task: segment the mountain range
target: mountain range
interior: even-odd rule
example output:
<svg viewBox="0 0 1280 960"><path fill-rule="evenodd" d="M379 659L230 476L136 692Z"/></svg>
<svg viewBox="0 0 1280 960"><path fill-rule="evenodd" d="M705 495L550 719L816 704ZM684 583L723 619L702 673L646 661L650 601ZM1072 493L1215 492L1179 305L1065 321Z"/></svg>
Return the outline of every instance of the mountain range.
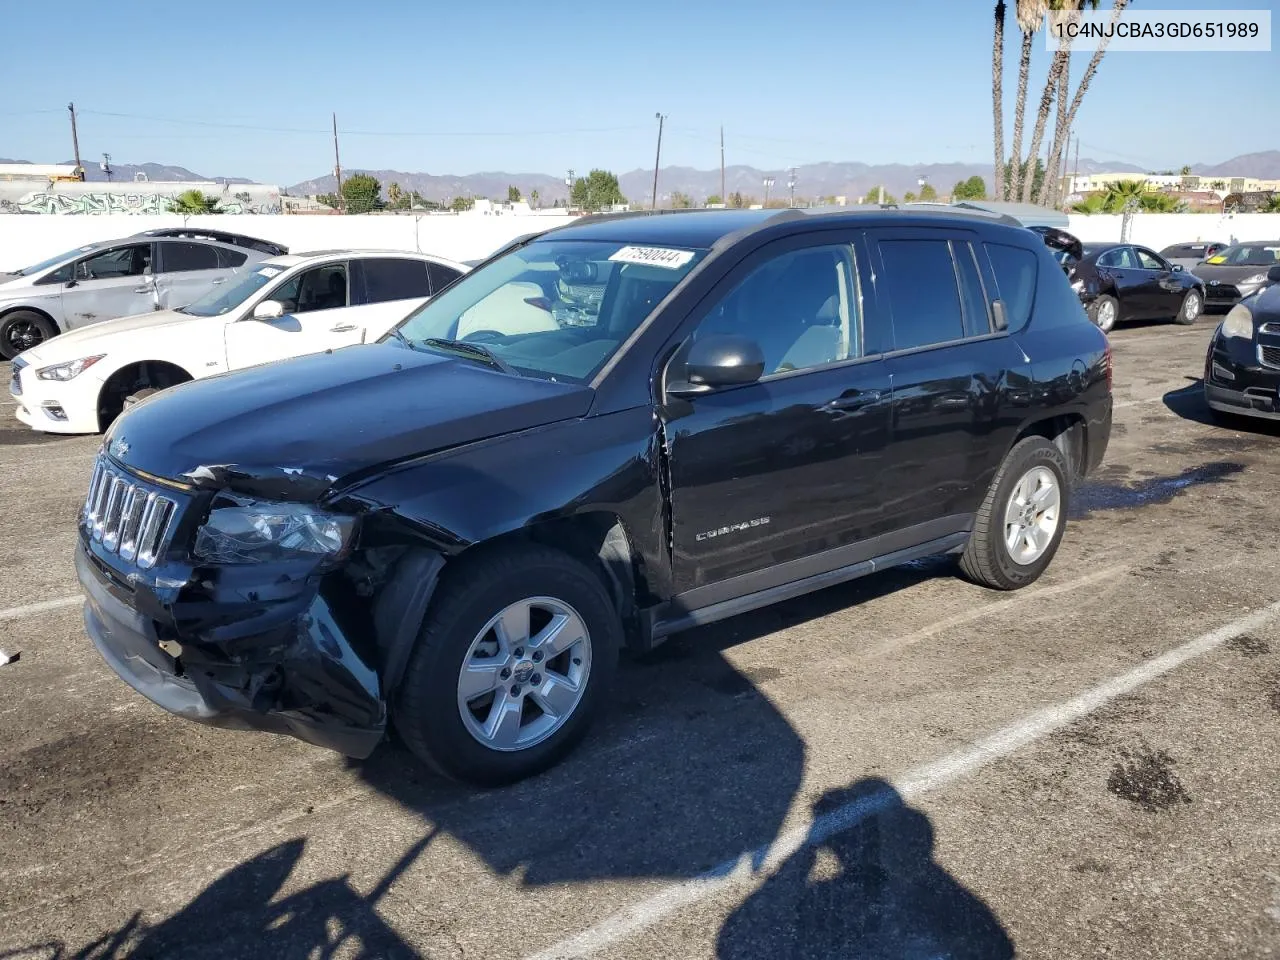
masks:
<svg viewBox="0 0 1280 960"><path fill-rule="evenodd" d="M919 190L918 180L923 176L939 193L948 194L957 182L976 175L991 185L992 167L974 163L894 164L871 165L857 162L826 162L795 167L797 197L846 196L853 200L880 185L900 199L905 192ZM387 186L395 182L403 192L417 191L422 198L441 202L460 196L506 198L508 186L516 186L526 198L536 189L540 205L549 205L568 196L564 178L540 173L483 172L464 175L441 175L407 171L349 169L343 174L366 173L381 181L385 198ZM690 167L670 166L660 169L658 187L660 199L679 192L698 202L721 192L720 169L701 170ZM1246 176L1280 180L1280 149L1236 156L1219 164L1191 164L1192 173L1203 176ZM763 200L763 178L774 177L770 197L787 196L789 169L765 169L744 165L730 165L724 170L724 190ZM136 172L144 173L149 180L190 181L224 180L229 183L255 183L242 177L208 178L183 167L150 163L113 165L113 180L133 180ZM647 201L653 189L653 170L637 169L618 175L622 194L634 201ZM286 192L297 197L334 192L335 183L332 173L285 187ZM1080 173L1123 172L1142 174L1145 168L1124 162L1104 162L1082 158L1075 169ZM86 166L86 179L93 181L105 180L105 174L95 165ZM0 160L7 164L27 161Z"/></svg>

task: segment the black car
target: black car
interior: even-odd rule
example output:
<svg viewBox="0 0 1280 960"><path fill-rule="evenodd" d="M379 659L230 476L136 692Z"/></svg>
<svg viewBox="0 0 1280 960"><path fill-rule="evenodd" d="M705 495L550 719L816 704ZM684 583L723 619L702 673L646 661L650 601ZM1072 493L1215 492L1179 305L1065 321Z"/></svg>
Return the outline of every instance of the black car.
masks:
<svg viewBox="0 0 1280 960"><path fill-rule="evenodd" d="M138 236L181 238L193 238L213 240L263 252L271 256L281 256L289 254L289 248L281 244L231 232L193 227L172 227L170 228L157 228L140 232Z"/></svg>
<svg viewBox="0 0 1280 960"><path fill-rule="evenodd" d="M1206 294L1205 301L1208 307L1231 307L1274 282L1267 272L1280 261L1280 240L1272 240L1235 244L1210 257L1192 269L1194 274L1204 281Z"/></svg>
<svg viewBox="0 0 1280 960"><path fill-rule="evenodd" d="M836 212L714 211L590 217L509 246L417 310L381 341L198 380L143 399L113 423L96 463L75 553L89 635L109 664L132 686L168 711L209 724L277 731L360 758L371 753L390 724L421 760L452 777L487 784L513 781L551 765L576 742L604 703L619 650L645 651L670 634L932 554L954 554L965 576L995 589L1016 590L1039 578L1062 540L1074 483L1101 463L1111 432L1111 353L1039 237L994 215L877 210ZM593 324L556 322L556 277L579 275L609 275Z"/></svg>
<svg viewBox="0 0 1280 960"><path fill-rule="evenodd" d="M1243 415L1275 420L1280 419L1280 263L1269 268L1267 275L1270 285L1233 307L1214 332L1206 357L1203 379L1204 396L1211 410L1220 415Z"/></svg>
<svg viewBox="0 0 1280 960"><path fill-rule="evenodd" d="M1145 247L1124 243L1085 243L1079 257L1067 255L1059 256L1068 277L1094 323L1105 332L1111 331L1117 322L1133 320L1170 319L1179 324L1193 324L1204 309L1205 291L1203 282L1180 266L1172 263Z"/></svg>

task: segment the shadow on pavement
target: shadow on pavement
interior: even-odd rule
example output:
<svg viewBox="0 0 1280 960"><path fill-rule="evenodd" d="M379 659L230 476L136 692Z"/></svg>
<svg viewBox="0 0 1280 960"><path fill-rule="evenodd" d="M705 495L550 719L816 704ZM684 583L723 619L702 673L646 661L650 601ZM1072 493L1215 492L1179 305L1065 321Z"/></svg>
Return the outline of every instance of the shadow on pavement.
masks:
<svg viewBox="0 0 1280 960"><path fill-rule="evenodd" d="M363 779L474 851L491 870L530 886L607 880L689 878L770 841L777 835L802 783L806 744L760 687L785 679L790 668L806 659L800 654L741 671L723 655L726 649L936 575L946 562L920 564L828 590L676 636L642 661L624 661L613 686L614 700L587 742L564 762L543 775L503 790L484 792L446 784L424 772L403 747L390 743L357 768ZM880 626L868 623L866 640L877 638Z"/></svg>
<svg viewBox="0 0 1280 960"><path fill-rule="evenodd" d="M1167 409L1180 418L1218 428L1262 436L1280 437L1280 421L1270 420L1242 415L1218 414L1206 404L1203 393L1203 377L1188 378L1190 383L1185 387L1170 391L1163 395L1162 400Z"/></svg>
<svg viewBox="0 0 1280 960"><path fill-rule="evenodd" d="M354 889L345 875L318 882L295 893L281 896L281 891L303 853L306 841L300 838L285 841L224 873L181 910L152 927L136 912L125 924L82 947L74 948L55 942L35 945L15 951L0 951L0 960L222 960L327 960L336 956L396 960L422 960L423 955L411 947L377 914L377 903L427 846L435 833L429 833L411 847L367 895Z"/></svg>
<svg viewBox="0 0 1280 960"><path fill-rule="evenodd" d="M997 960L1014 956L1013 943L988 905L953 879L933 858L934 831L926 815L904 804L902 797L885 780L870 779L824 794L814 806L814 828L809 841L728 918L719 935L717 956L722 960L847 960L897 960L937 958L952 960Z"/></svg>

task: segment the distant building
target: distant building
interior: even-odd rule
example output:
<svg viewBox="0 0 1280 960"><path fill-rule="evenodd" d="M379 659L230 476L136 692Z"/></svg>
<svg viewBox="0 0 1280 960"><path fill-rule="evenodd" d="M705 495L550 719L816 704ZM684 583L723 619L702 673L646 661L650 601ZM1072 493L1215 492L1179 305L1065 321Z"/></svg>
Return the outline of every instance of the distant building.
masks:
<svg viewBox="0 0 1280 960"><path fill-rule="evenodd" d="M24 163L11 163L9 164L0 164L0 181L80 182L84 179L83 167L72 165L47 165Z"/></svg>
<svg viewBox="0 0 1280 960"><path fill-rule="evenodd" d="M1070 174L1062 179L1065 194L1086 194L1106 191L1118 183L1136 181L1143 182L1147 190L1154 191L1198 193L1211 191L1221 197L1234 193L1253 193L1271 191L1280 191L1280 180L1248 177L1228 177L1205 175L1144 174L1132 172L1104 172L1091 174Z"/></svg>

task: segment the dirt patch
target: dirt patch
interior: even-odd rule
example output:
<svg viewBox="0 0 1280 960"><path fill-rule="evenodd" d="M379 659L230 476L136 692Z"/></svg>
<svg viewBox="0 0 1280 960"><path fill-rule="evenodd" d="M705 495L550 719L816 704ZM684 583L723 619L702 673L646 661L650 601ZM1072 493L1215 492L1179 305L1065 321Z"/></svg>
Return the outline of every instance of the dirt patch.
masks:
<svg viewBox="0 0 1280 960"><path fill-rule="evenodd" d="M1274 675L1267 682L1267 699L1270 707L1279 714L1280 712L1280 675Z"/></svg>
<svg viewBox="0 0 1280 960"><path fill-rule="evenodd" d="M1172 768L1175 762L1167 752L1144 747L1134 751L1121 750L1122 761L1115 765L1107 781L1107 789L1112 793L1135 804L1148 812L1157 812L1171 809L1181 804L1191 804L1191 798Z"/></svg>
<svg viewBox="0 0 1280 960"><path fill-rule="evenodd" d="M1232 638L1226 642L1226 648L1246 657L1256 657L1271 653L1271 646L1267 640L1247 634L1243 634Z"/></svg>

